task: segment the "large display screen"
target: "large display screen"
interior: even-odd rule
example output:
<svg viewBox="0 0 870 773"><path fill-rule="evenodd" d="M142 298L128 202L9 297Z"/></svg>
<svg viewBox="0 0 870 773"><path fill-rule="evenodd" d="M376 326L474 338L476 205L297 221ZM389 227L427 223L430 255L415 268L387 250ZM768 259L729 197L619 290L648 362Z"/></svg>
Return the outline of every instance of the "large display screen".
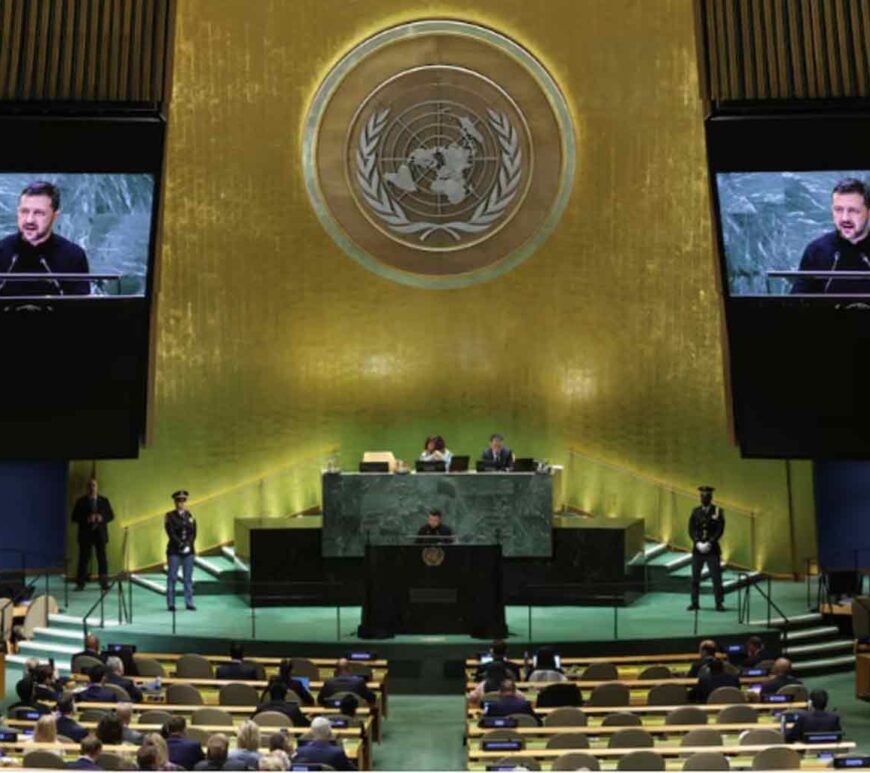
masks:
<svg viewBox="0 0 870 773"><path fill-rule="evenodd" d="M841 170L835 171L736 172L716 174L716 181L728 291L733 296L799 295L870 295L870 207L870 170Z"/></svg>
<svg viewBox="0 0 870 773"><path fill-rule="evenodd" d="M100 298L105 296L144 297L146 293L154 199L154 176L150 174L40 173L0 173L0 298L31 298L43 296ZM76 278L65 278L64 274L74 274Z"/></svg>

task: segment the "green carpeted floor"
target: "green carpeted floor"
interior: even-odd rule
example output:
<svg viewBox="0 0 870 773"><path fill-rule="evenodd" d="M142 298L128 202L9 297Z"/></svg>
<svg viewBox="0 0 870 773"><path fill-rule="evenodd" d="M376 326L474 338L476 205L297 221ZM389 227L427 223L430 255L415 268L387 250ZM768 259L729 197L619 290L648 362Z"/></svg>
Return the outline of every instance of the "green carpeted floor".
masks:
<svg viewBox="0 0 870 773"><path fill-rule="evenodd" d="M414 696L395 696L390 698L390 720L384 724L384 740L374 749L374 768L381 770L464 770L466 750L463 743L465 700L460 696L444 696L418 695Z"/></svg>

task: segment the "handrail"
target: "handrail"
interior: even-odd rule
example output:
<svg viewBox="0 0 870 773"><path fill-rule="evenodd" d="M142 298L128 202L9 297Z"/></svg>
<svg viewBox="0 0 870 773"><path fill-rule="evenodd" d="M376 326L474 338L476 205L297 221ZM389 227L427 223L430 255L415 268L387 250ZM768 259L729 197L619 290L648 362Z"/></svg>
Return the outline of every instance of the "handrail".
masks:
<svg viewBox="0 0 870 773"><path fill-rule="evenodd" d="M763 590L758 583L745 582L749 579L748 573L742 572L738 574L738 581L744 583L743 590L744 594L742 601L738 600L738 623L748 624L750 620L749 603L751 592L754 588L767 602L767 625L771 628L771 609L775 610L780 616L784 624L780 632L783 644L787 644L790 621L788 617L772 598L772 581L770 576L766 576L767 591Z"/></svg>
<svg viewBox="0 0 870 773"><path fill-rule="evenodd" d="M100 607L100 628L105 628L105 614L104 601L107 595L117 586L118 592L118 620L119 624L125 621L130 622L125 598L123 590L123 574L118 574L113 577L111 582L103 589L99 597L89 610L84 614L82 622L83 628L83 636L86 638L88 634L88 619L98 606Z"/></svg>

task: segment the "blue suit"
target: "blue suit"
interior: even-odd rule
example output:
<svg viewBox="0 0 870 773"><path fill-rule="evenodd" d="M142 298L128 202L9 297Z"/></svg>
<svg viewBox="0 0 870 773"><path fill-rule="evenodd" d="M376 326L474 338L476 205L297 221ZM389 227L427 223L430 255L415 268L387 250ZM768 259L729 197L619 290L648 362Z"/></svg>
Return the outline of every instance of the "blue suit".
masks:
<svg viewBox="0 0 870 773"><path fill-rule="evenodd" d="M84 756L74 761L66 763L66 768L69 769L94 770L104 770L89 758Z"/></svg>
<svg viewBox="0 0 870 773"><path fill-rule="evenodd" d="M173 735L166 739L169 755L169 761L190 770L199 762L206 758L199 742L176 735Z"/></svg>
<svg viewBox="0 0 870 773"><path fill-rule="evenodd" d="M82 691L75 695L75 701L80 702L86 701L89 702L117 702L117 695L113 692L95 683L91 683Z"/></svg>
<svg viewBox="0 0 870 773"><path fill-rule="evenodd" d="M356 766L349 760L341 747L325 741L314 741L299 748L292 759L292 763L316 763L329 765L336 770L356 770Z"/></svg>
<svg viewBox="0 0 870 773"><path fill-rule="evenodd" d="M792 727L787 731L785 739L787 743L802 742L804 733L841 731L840 716L836 713L820 710L812 710L810 711L801 711Z"/></svg>
<svg viewBox="0 0 870 773"><path fill-rule="evenodd" d="M57 734L62 735L76 742L80 741L88 734L88 730L73 719L67 716L62 716L56 720Z"/></svg>
<svg viewBox="0 0 870 773"><path fill-rule="evenodd" d="M510 695L501 697L494 701L490 702L486 711L486 716L505 717L514 714L527 714L531 716L540 724L540 720L535 713L530 702L524 698L516 695Z"/></svg>

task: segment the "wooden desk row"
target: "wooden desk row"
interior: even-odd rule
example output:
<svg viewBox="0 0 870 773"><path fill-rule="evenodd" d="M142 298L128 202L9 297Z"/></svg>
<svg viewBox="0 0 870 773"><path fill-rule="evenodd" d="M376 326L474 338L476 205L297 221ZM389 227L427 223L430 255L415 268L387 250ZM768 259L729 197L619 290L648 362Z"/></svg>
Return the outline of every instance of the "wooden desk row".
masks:
<svg viewBox="0 0 870 773"><path fill-rule="evenodd" d="M674 653L618 656L572 657L560 657L562 667L579 666L585 666L601 663L610 663L617 666L624 665L665 665L682 664L688 667L700 658L698 652L692 653ZM478 668L481 664L479 658L467 658L466 663L466 668ZM513 662L519 664L519 659L508 657ZM720 652L717 656L723 658L727 657Z"/></svg>
<svg viewBox="0 0 870 773"><path fill-rule="evenodd" d="M597 715L605 715L620 712L627 712L637 714L666 714L673 710L690 705L709 713L717 713L723 709L736 704L680 704L665 706L631 705L622 706L602 707L584 705L581 709L586 716ZM794 701L786 704L758 703L752 703L738 704L752 707L762 714L770 714L775 712L803 710L808 708L808 701ZM478 718L483 714L483 710L479 707L467 705L467 714L468 718ZM535 708L536 713L543 716L558 710L557 708Z"/></svg>
<svg viewBox="0 0 870 773"><path fill-rule="evenodd" d="M744 731L760 729L771 730L780 730L780 724L771 722L766 724L752 723L712 723L701 725L653 725L629 726L628 729L641 729L653 735L683 735L693 730L714 730L722 734L738 734ZM530 726L519 726L508 730L530 739L546 740L550 737L561 734L576 734L592 736L605 736L612 735L627 728L623 726L563 726L559 727L547 726L534 727ZM466 731L467 737L471 739L479 739L492 732L492 728L481 728L475 723L468 723Z"/></svg>
<svg viewBox="0 0 870 773"><path fill-rule="evenodd" d="M582 689L591 690L601 685L615 683L622 684L632 689L647 689L664 684L690 687L698 684L698 678L677 677L654 679L581 680L573 677L567 680L557 681L538 681L532 682L524 681L514 682L518 690L540 690L550 685L557 684L573 684ZM742 686L757 684L767 681L770 677L740 677L739 680ZM466 690L475 689L480 683L471 680L466 682Z"/></svg>

